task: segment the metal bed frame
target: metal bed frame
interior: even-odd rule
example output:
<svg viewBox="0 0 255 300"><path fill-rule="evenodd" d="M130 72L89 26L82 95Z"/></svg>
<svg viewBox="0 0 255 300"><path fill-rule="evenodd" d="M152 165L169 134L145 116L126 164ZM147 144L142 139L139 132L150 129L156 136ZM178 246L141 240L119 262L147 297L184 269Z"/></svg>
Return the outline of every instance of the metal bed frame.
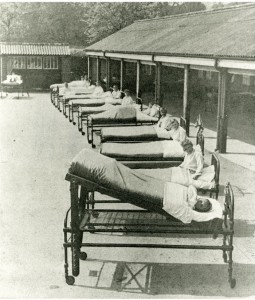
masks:
<svg viewBox="0 0 255 300"><path fill-rule="evenodd" d="M166 138L158 138L157 136L153 137L149 137L145 139L139 140L140 139L130 140L124 140L126 139L121 140L113 139L108 141L107 139L105 142L100 133L101 140L101 144L104 143L110 142L113 143L140 143L152 141L156 141L167 140ZM185 120L181 115L180 120L180 125L185 131L186 129L186 122ZM198 144L202 147L200 148L204 148L204 144L200 143L200 140L197 139L197 144ZM168 139L171 140L173 139Z"/></svg>
<svg viewBox="0 0 255 300"><path fill-rule="evenodd" d="M151 125L156 124L158 120L156 121L152 121L140 122L136 120L135 121L131 120L131 121L119 122L114 122L100 123L96 123L98 124L93 123L93 120L88 120L90 119L86 118L87 125L86 127L87 133L87 137L88 143L92 145L92 148L95 148L94 141L94 132L99 132L103 127L107 127L132 126L136 126ZM138 98L137 97L136 102L137 104L141 104L141 110L143 109L142 102L140 103L138 102L142 99ZM82 131L83 135L85 134ZM91 139L90 137L91 135Z"/></svg>
<svg viewBox="0 0 255 300"><path fill-rule="evenodd" d="M101 204L124 203L131 203L137 199L131 199L124 194L102 186L88 180L68 173L65 179L70 182L71 207L67 211L64 221L64 234L65 280L68 285L73 285L77 276L80 274L80 260L87 260L87 253L81 251L81 247L115 247L148 248L183 249L192 249L219 250L223 251L223 261L228 264L228 278L231 288L235 287L236 281L233 277L233 262L232 258L233 248L234 222L234 195L230 184L226 184L223 219L215 219L210 222L208 227L203 223L193 222L188 225L183 223L168 215L166 217L163 210L155 209L152 208L143 210L106 209L96 209L95 204ZM83 234L88 233L107 233L151 233L180 234L186 236L190 234L212 235L215 239L218 235L222 235L223 240L221 245L214 245L202 244L196 245L186 244L132 243L121 243L83 242ZM95 200L95 192L112 197L120 200ZM71 255L72 275L74 276L69 275L69 249L71 249ZM70 214L70 223L68 223L69 219Z"/></svg>
<svg viewBox="0 0 255 300"><path fill-rule="evenodd" d="M85 123L88 124L88 116L92 113L86 113L88 114L84 113L86 112L80 113L78 109L78 130L83 134L81 135L85 135L85 132L83 130L83 122L87 122ZM136 104L140 104L141 106L140 110L142 111L143 109L143 102L142 98L136 98Z"/></svg>
<svg viewBox="0 0 255 300"><path fill-rule="evenodd" d="M142 158L140 157L136 159L137 158L132 158L132 161L128 158L123 159L123 157L118 157L114 156L116 157L112 157L124 165L132 169L148 169L163 168L167 168L180 165L183 160L184 159L178 158L173 158L161 159L157 158L153 160L150 158L145 158L147 157ZM220 166L220 161L216 153L212 153L211 160L211 165L213 165L215 170L215 178L214 176L215 185L213 188L209 189L199 189L197 190L203 193L209 193L210 197L215 196L214 198L218 200L219 188Z"/></svg>

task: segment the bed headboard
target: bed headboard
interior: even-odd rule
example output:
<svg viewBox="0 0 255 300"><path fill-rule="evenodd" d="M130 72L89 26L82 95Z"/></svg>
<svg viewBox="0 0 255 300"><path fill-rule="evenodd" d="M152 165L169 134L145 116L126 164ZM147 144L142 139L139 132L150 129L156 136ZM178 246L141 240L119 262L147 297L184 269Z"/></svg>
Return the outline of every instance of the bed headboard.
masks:
<svg viewBox="0 0 255 300"><path fill-rule="evenodd" d="M141 105L140 109L142 112L143 108L143 102L142 98L138 97L136 99L136 104L137 104Z"/></svg>
<svg viewBox="0 0 255 300"><path fill-rule="evenodd" d="M226 185L225 189L225 193L224 212L224 225L231 230L233 230L234 226L234 196L232 188L229 182Z"/></svg>
<svg viewBox="0 0 255 300"><path fill-rule="evenodd" d="M185 118L181 116L180 119L180 125L186 132L186 122Z"/></svg>
<svg viewBox="0 0 255 300"><path fill-rule="evenodd" d="M220 161L216 153L214 151L212 154L211 161L211 165L213 165L215 170L215 184L218 189L219 184L220 168Z"/></svg>

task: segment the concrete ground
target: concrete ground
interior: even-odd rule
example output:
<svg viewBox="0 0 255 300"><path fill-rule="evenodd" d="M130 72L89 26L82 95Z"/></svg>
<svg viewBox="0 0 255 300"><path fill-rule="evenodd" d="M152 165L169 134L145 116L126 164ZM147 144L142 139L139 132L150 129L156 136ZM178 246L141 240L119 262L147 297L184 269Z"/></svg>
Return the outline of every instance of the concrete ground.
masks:
<svg viewBox="0 0 255 300"><path fill-rule="evenodd" d="M237 156L231 160L229 155L220 155L221 167L221 187L219 201L223 203L223 192L225 183L229 181L233 186L235 198L235 209L234 264L234 276L238 282L234 290L230 288L227 279L227 265L223 263L221 251L205 251L169 249L109 248L88 248L88 259L81 262L81 273L74 286L68 286L64 280L63 222L65 213L69 206L69 184L64 179L71 160L83 147L89 147L85 137L51 104L48 94L32 94L30 98L24 97L18 100L14 94L0 100L1 117L0 122L0 214L0 232L1 236L0 251L1 262L0 269L0 298L9 298L147 298L248 297L255 297L255 219L254 215L255 203L255 171L246 164L242 166L238 164L245 155L236 148L240 145L233 146ZM214 240L210 237L190 237L186 238L166 236L127 235L123 236L96 234L90 235L89 239L109 240L116 243L119 238L128 242L161 242L166 243L174 240L181 243L220 243L221 239ZM206 143L205 159L209 163L211 147ZM252 152L245 156L254 157Z"/></svg>

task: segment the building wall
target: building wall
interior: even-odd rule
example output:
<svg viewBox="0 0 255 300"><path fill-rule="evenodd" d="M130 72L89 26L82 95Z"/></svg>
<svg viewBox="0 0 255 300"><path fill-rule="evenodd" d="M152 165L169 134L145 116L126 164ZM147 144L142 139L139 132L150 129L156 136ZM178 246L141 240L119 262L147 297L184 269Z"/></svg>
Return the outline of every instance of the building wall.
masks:
<svg viewBox="0 0 255 300"><path fill-rule="evenodd" d="M10 73L13 72L18 75L21 75L25 86L31 90L36 89L34 90L41 89L49 89L49 86L53 83L63 82L67 81L71 81L72 74L71 73L71 56L59 57L58 60L58 69L28 69L24 68L22 69L10 68L10 66L8 70L8 60L11 56L4 55L2 58L2 71L3 77L1 81L5 80Z"/></svg>
<svg viewBox="0 0 255 300"><path fill-rule="evenodd" d="M70 82L71 80L72 75L71 72L71 58L69 56L65 56L61 58L61 74L62 80L60 81L65 82Z"/></svg>

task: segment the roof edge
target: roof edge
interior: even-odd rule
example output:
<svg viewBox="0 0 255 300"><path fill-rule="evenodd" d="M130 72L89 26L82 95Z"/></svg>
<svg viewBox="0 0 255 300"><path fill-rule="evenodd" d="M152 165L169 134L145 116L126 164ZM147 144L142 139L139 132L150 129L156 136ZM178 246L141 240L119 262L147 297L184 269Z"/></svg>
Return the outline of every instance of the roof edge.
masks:
<svg viewBox="0 0 255 300"><path fill-rule="evenodd" d="M157 52L146 52L128 51L124 51L108 50L104 50L84 49L85 52L90 52L88 51L95 52L113 53L126 54L146 55L171 56L172 58L173 56L178 57L185 57L204 58L223 59L231 59L235 58L237 60L245 60L243 59L250 61L250 60L254 61L255 57L255 56L245 56L223 55L216 55L212 54L208 55L202 54L193 54L177 53Z"/></svg>
<svg viewBox="0 0 255 300"><path fill-rule="evenodd" d="M247 9L251 7L255 7L255 3L249 3L245 4L237 5L234 6L216 9L204 10L193 12L186 13L168 16L148 19L143 19L134 21L134 23L145 22L150 21L167 20L172 19L183 18L188 16L190 17L199 15L204 14L209 14L222 13L226 11L233 10L243 9Z"/></svg>
<svg viewBox="0 0 255 300"><path fill-rule="evenodd" d="M67 43L38 43L30 42L32 43L27 42L23 43L17 42L0 42L0 45L40 45L55 46L69 46L69 44Z"/></svg>

